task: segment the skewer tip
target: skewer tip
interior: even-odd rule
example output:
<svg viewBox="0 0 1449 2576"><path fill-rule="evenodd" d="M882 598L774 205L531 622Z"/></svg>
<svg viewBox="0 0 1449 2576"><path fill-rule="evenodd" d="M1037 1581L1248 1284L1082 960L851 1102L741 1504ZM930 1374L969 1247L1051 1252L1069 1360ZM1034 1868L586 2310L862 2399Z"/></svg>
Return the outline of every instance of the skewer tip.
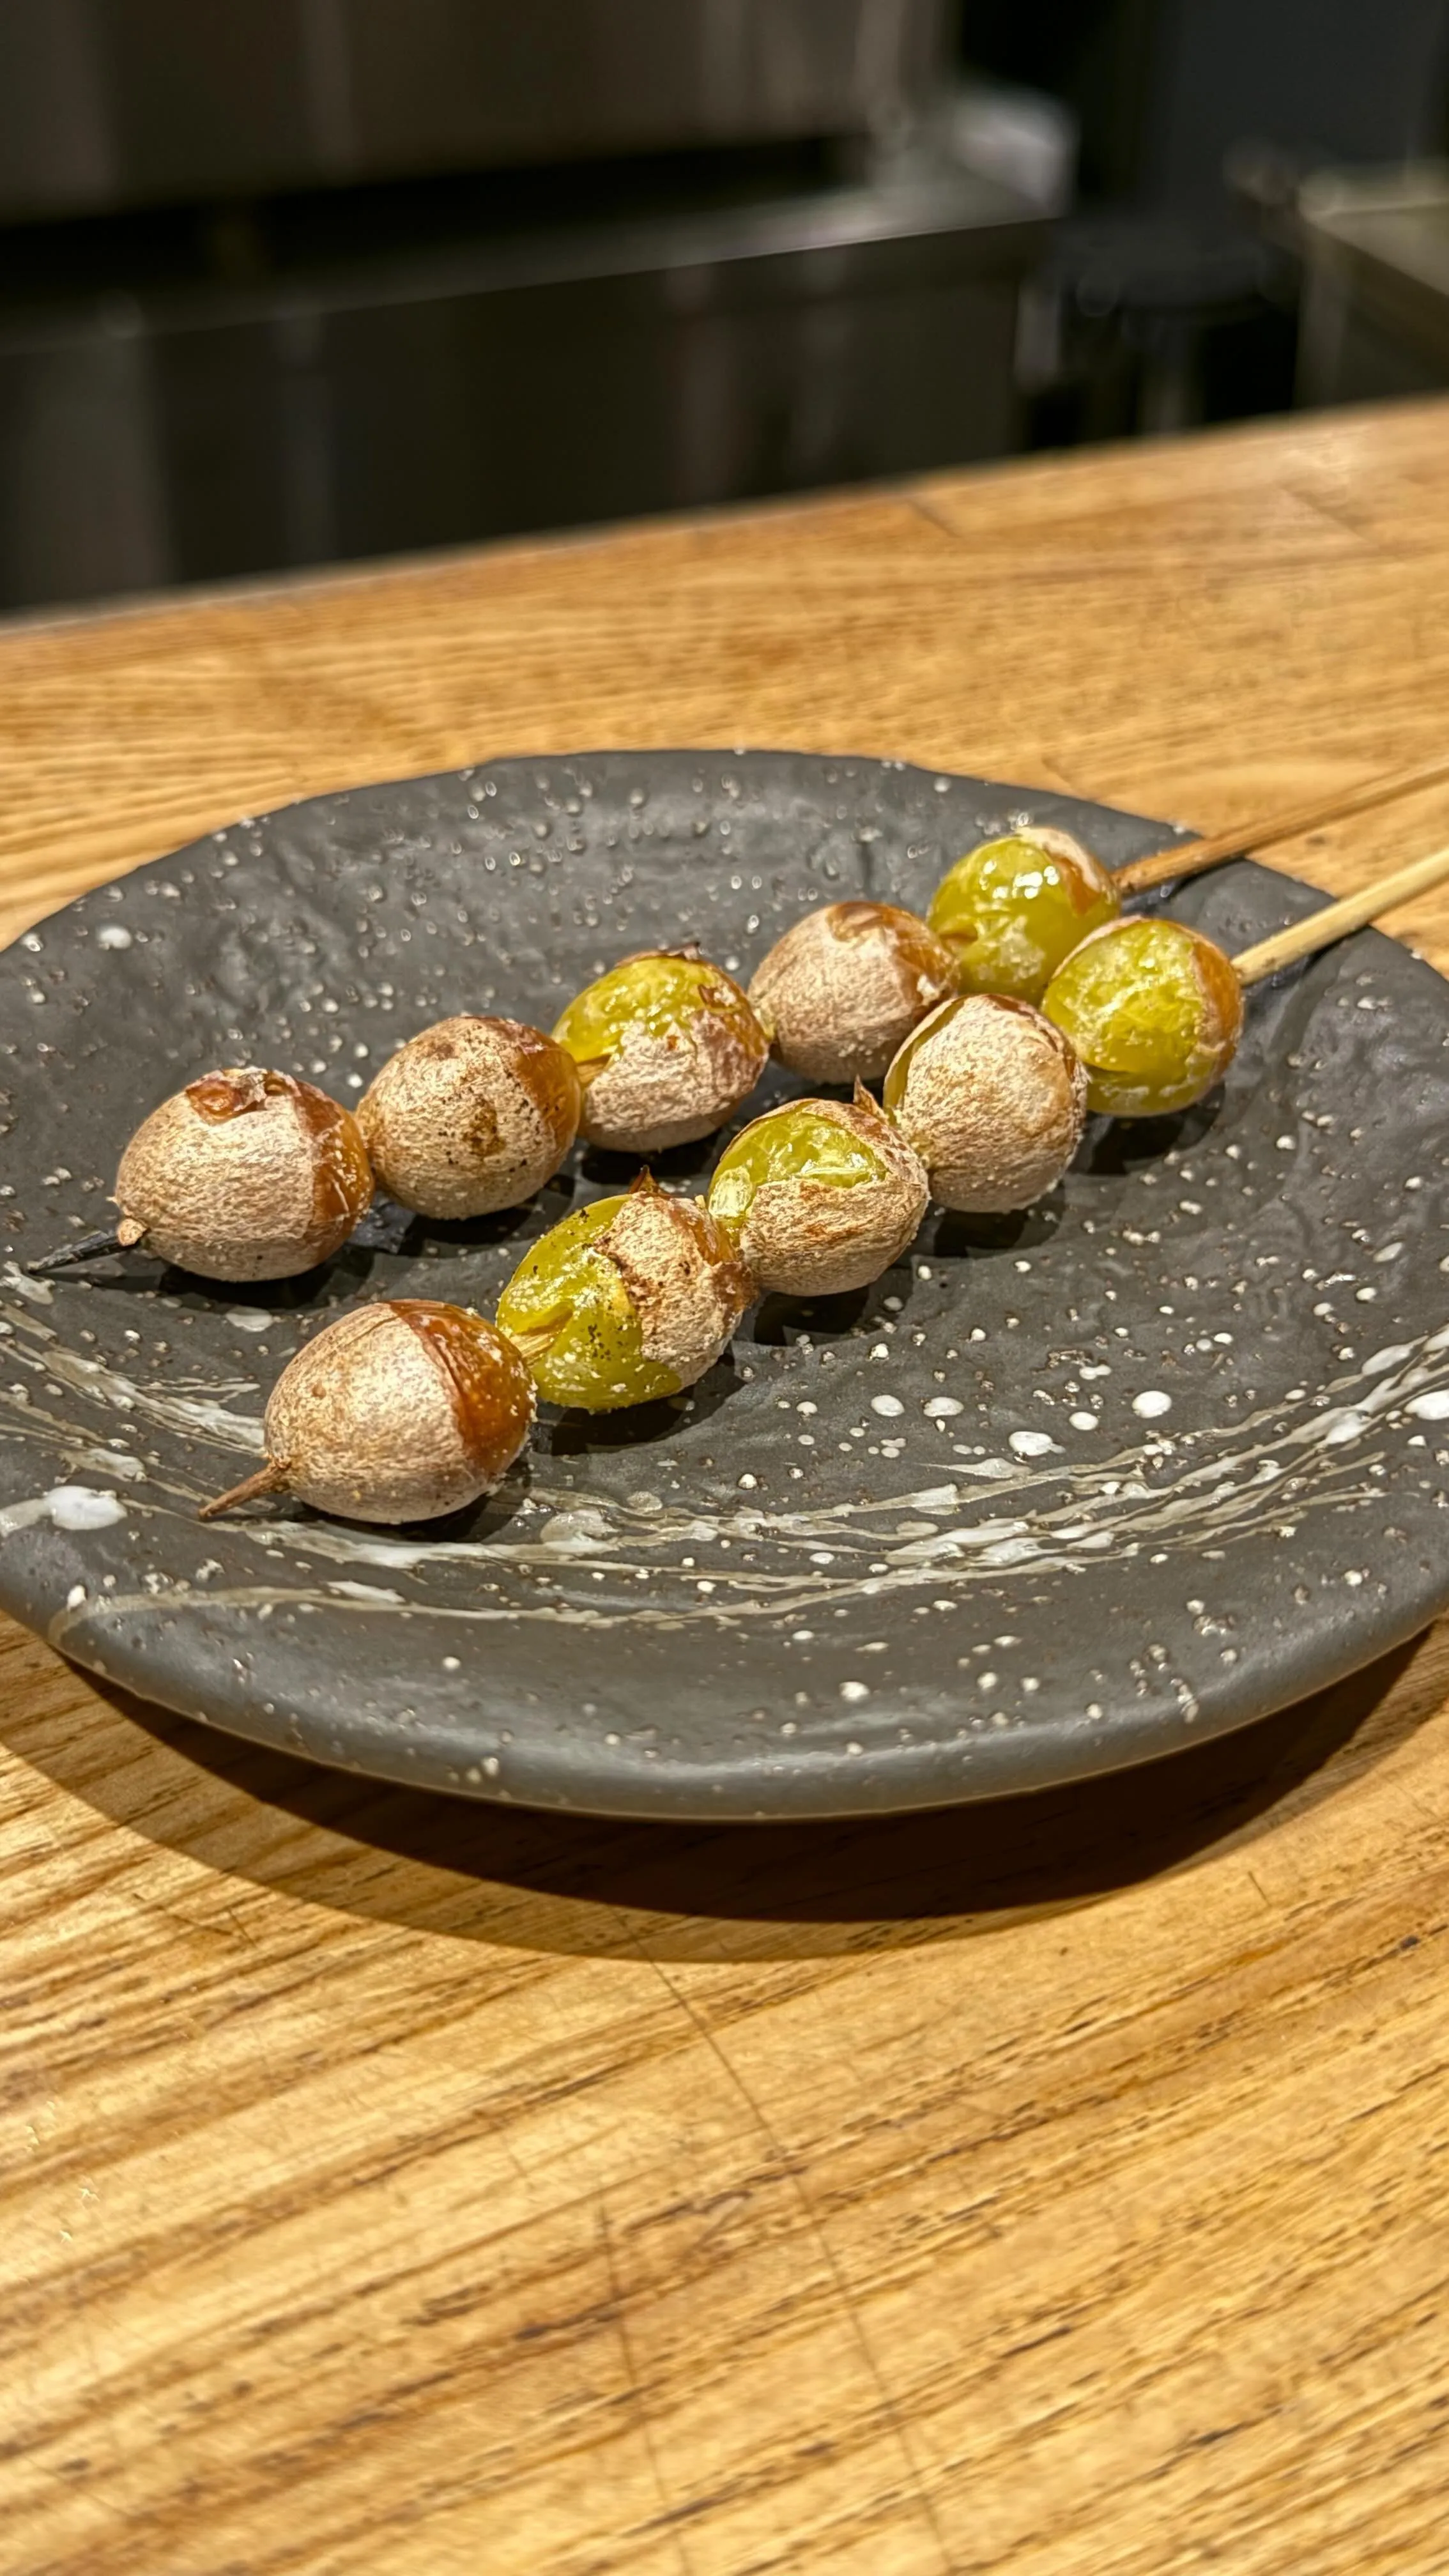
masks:
<svg viewBox="0 0 1449 2576"><path fill-rule="evenodd" d="M286 1483L285 1469L277 1462L269 1460L261 1470L232 1489L200 1506L197 1517L203 1522L209 1522L245 1502L284 1490Z"/></svg>
<svg viewBox="0 0 1449 2576"><path fill-rule="evenodd" d="M68 1268L119 1250L127 1249L140 1240L141 1228L130 1234L123 1225L94 1232L26 1262L24 1267L28 1275L41 1276Z"/></svg>

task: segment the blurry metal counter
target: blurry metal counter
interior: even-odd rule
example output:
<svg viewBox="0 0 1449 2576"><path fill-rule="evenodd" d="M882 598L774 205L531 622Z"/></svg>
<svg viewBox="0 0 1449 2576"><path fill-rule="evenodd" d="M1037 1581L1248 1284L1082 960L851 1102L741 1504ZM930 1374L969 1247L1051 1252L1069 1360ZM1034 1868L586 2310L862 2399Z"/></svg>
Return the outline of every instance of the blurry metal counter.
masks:
<svg viewBox="0 0 1449 2576"><path fill-rule="evenodd" d="M552 0L529 10L514 0L246 0L243 7L197 7L194 0L6 0L0 12L0 221L253 196L423 173L883 130L923 104L951 60L952 13L947 0Z"/></svg>
<svg viewBox="0 0 1449 2576"><path fill-rule="evenodd" d="M805 191L784 199L400 248L337 246L261 279L8 305L0 284L0 605L16 606L375 554L987 459L1016 445L1014 354L1020 284L1047 241L1047 222L995 181L960 173Z"/></svg>

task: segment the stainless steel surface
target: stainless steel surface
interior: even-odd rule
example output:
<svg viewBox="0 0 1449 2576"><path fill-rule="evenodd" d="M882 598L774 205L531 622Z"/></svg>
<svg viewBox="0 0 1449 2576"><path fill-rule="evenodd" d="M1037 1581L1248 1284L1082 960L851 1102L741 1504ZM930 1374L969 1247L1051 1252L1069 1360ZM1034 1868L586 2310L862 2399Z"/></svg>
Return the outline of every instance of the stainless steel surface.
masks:
<svg viewBox="0 0 1449 2576"><path fill-rule="evenodd" d="M0 219L239 195L428 171L888 129L931 95L946 66L952 17L947 0L549 0L530 8L520 0L0 0Z"/></svg>
<svg viewBox="0 0 1449 2576"><path fill-rule="evenodd" d="M0 334L0 603L16 605L412 548L898 473L1007 452L1018 439L1012 358L1021 280L1046 242L1048 226L995 183L959 175L930 184L834 191L771 206L360 260L255 288L172 291L9 324Z"/></svg>

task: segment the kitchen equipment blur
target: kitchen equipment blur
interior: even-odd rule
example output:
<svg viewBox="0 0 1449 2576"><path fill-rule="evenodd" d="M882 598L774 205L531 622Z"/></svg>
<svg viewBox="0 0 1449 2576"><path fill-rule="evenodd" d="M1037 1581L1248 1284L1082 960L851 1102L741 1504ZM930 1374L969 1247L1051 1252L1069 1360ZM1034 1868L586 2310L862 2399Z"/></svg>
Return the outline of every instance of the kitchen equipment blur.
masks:
<svg viewBox="0 0 1449 2576"><path fill-rule="evenodd" d="M551 0L530 12L511 0L245 0L226 8L198 8L193 0L6 0L0 15L0 217L231 198L411 175L878 130L919 110L938 86L948 57L952 13L945 0Z"/></svg>
<svg viewBox="0 0 1449 2576"><path fill-rule="evenodd" d="M179 0L5 0L0 38L0 604L16 605L396 551L915 470L1004 452L1019 442L1014 360L1021 284L1048 238L1041 190L971 166L948 114L953 13L945 0L556 0L530 13L505 0L260 0L218 11Z"/></svg>
<svg viewBox="0 0 1449 2576"><path fill-rule="evenodd" d="M1297 193L1296 208L1305 274L1299 349L1299 398L1315 404L1385 399L1449 388L1449 161L1397 171L1317 172Z"/></svg>

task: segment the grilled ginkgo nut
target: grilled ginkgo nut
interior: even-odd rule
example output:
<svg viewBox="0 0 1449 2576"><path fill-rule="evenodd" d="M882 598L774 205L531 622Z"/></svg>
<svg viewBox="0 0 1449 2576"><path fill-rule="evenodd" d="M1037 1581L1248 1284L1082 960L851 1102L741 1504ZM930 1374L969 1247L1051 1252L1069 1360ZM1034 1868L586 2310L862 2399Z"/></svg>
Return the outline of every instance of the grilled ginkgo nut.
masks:
<svg viewBox="0 0 1449 2576"><path fill-rule="evenodd" d="M880 1276L910 1244L928 1208L927 1176L915 1152L862 1086L851 1103L822 1099L783 1102L740 1132L717 1163L707 1198L710 1210L738 1246L742 1258L761 1290L799 1297L831 1296L862 1288Z"/></svg>
<svg viewBox="0 0 1449 2576"><path fill-rule="evenodd" d="M236 1283L299 1276L326 1259L343 1244L371 1203L374 1181L361 1133L349 1112L313 1086L277 1071L247 1066L208 1073L162 1103L139 1127L121 1158L114 1195L121 1214L116 1238L122 1248L139 1247L200 1276Z"/></svg>
<svg viewBox="0 0 1449 2576"><path fill-rule="evenodd" d="M957 988L951 953L921 919L900 907L868 901L842 901L805 914L778 939L750 980L749 999L769 1032L774 1053L787 1068L811 1081L849 1083L881 1077L908 1032L942 999Z"/></svg>
<svg viewBox="0 0 1449 2576"><path fill-rule="evenodd" d="M356 1116L378 1183L403 1207L437 1220L465 1219L520 1205L556 1173L577 1133L583 1094L574 1060L563 1046L529 1025L504 1017L455 1015L416 1034L383 1066L359 1104Z"/></svg>
<svg viewBox="0 0 1449 2576"><path fill-rule="evenodd" d="M1093 931L1116 918L1122 907L1111 873L1072 835L1049 826L1026 827L981 844L959 859L940 882L928 911L929 924L953 955L958 985L963 991L996 993L1038 1004L1056 968Z"/></svg>
<svg viewBox="0 0 1449 2576"><path fill-rule="evenodd" d="M1002 996L964 995L942 1005L907 1041L887 1074L883 1096L886 1109L927 1169L931 1195L939 1204L966 1213L1002 1213L1023 1208L1055 1186L1076 1154L1085 1121L1087 1087L1082 1065L1063 1034L1033 1006Z"/></svg>
<svg viewBox="0 0 1449 2576"><path fill-rule="evenodd" d="M559 1018L552 1035L574 1060L583 1090L579 1132L596 1147L648 1155L710 1134L725 1122L753 1088L768 1058L769 1040L740 985L693 950L650 951L624 960L576 996Z"/></svg>
<svg viewBox="0 0 1449 2576"><path fill-rule="evenodd" d="M498 1484L526 1442L536 1403L528 1371L509 1339L472 1311L424 1299L370 1303L345 1314L302 1348L282 1373L265 1408L265 1467L243 1485L202 1509L207 1520L259 1494L287 1493L330 1515L390 1525L439 1517L480 1499Z"/></svg>
<svg viewBox="0 0 1449 2576"><path fill-rule="evenodd" d="M498 1322L528 1360L540 1392L555 1403L591 1411L610 1411L671 1395L694 1383L724 1350L755 1290L731 1240L702 1203L666 1195L646 1174L627 1194L604 1198L572 1213L531 1246L498 1300Z"/></svg>

